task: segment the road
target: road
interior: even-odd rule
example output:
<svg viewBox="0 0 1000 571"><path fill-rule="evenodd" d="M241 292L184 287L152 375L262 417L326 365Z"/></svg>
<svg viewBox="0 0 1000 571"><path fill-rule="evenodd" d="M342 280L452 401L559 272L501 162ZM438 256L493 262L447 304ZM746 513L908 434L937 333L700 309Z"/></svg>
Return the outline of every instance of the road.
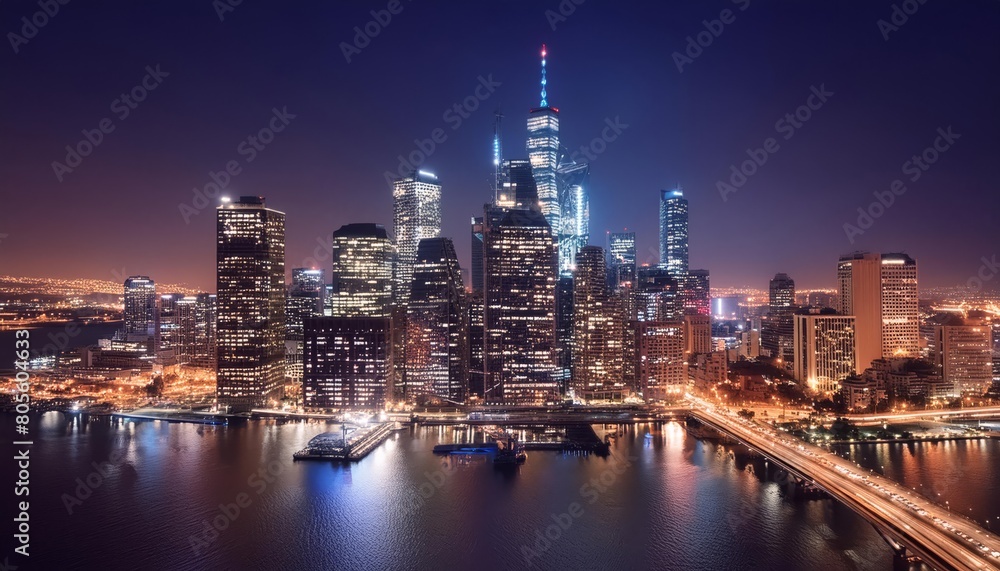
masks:
<svg viewBox="0 0 1000 571"><path fill-rule="evenodd" d="M980 418L1000 417L1000 406L989 406L987 407L967 407L960 409L935 409L894 413L861 414L845 415L848 419L859 422L870 421L877 422L955 417Z"/></svg>
<svg viewBox="0 0 1000 571"><path fill-rule="evenodd" d="M803 442L775 429L743 418L734 413L719 409L704 401L696 400L691 413L701 421L731 435L766 456L808 479L873 523L891 538L899 542L927 563L938 568L979 570L1000 569L1000 538L967 519L888 479L868 471L826 450Z"/></svg>

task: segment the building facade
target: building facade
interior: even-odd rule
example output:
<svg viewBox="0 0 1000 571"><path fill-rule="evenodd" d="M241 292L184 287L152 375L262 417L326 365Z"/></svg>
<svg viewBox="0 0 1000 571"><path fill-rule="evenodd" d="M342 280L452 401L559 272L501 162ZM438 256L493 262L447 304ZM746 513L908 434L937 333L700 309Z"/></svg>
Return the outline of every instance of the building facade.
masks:
<svg viewBox="0 0 1000 571"><path fill-rule="evenodd" d="M810 390L822 393L832 393L840 390L842 380L857 373L857 363L855 351L855 320L853 316L838 315L834 313L809 313L794 315L794 375L797 380L806 384Z"/></svg>
<svg viewBox="0 0 1000 571"><path fill-rule="evenodd" d="M281 396L284 378L285 296L284 242L285 214L266 207L263 197L245 196L234 202L224 202L217 210L217 396L220 405L235 411L247 411L253 408L275 405Z"/></svg>
<svg viewBox="0 0 1000 571"><path fill-rule="evenodd" d="M332 235L332 267L330 295L330 317L360 317L381 318L390 317L392 303L393 251L392 243L384 226L377 224L364 223L343 225Z"/></svg>
<svg viewBox="0 0 1000 571"><path fill-rule="evenodd" d="M303 395L305 407L310 410L345 410L352 409L372 411L383 410L388 396L389 353L390 343L390 322L388 318L321 317L306 319L304 327Z"/></svg>
<svg viewBox="0 0 1000 571"><path fill-rule="evenodd" d="M441 229L441 192L442 188L434 174L424 171L417 171L393 183L394 210L394 232L395 262L393 266L392 295L396 303L403 305L408 299L414 263L419 242L423 239L439 237Z"/></svg>

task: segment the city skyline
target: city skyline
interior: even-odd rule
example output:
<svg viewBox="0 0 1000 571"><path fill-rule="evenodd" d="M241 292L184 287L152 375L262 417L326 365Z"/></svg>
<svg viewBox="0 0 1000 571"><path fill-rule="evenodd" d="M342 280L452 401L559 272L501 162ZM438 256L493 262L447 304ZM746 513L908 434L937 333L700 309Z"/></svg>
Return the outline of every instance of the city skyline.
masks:
<svg viewBox="0 0 1000 571"><path fill-rule="evenodd" d="M412 72L391 65L408 45L430 61L444 54L442 45L412 41L424 24L462 43L473 31L456 25L456 18L482 16L474 9L403 10L349 62L341 58L341 41L352 42L353 31L347 23L324 39L326 60L306 55L290 72L293 80L252 93L218 117L208 115L227 105L218 88L252 81L254 61L276 66L281 56L251 44L237 66L222 65L230 49L194 62L198 44L150 55L150 62L110 53L108 70L93 77L73 69L44 80L53 91L72 89L80 95L56 109L13 89L10 102L24 113L6 125L22 138L4 147L4 169L12 186L11 210L25 213L23 219L0 218L0 263L14 275L103 278L145 274L160 282L185 282L203 291L212 290L212 200L202 205L190 190L228 177L228 196L261 195L288 216L287 269L314 265L329 272L329 254L322 245L338 226L353 223L392 224L392 199L385 173L398 176L399 160L440 127L447 137L420 166L439 175L442 187L442 236L453 238L463 271L469 268L468 221L490 197L494 109L504 111L504 157L524 159L528 109L538 104L538 49L548 45L548 99L560 108L560 141L572 152L584 145L590 167L590 244L602 245L605 232L637 231L637 263L656 263L657 220L652 213L658 192L680 183L690 203L691 266L711 269L713 285L762 287L776 271L792 274L803 289L836 286L828 261L853 250L902 251L921 261L921 286L960 285L978 273L997 225L985 171L997 143L988 137L990 88L982 89L955 59L984 39L957 31L959 16L940 7L922 8L947 40L933 47L920 44L920 16L891 36L887 55L897 67L851 61L876 97L859 102L858 83L829 51L833 64L824 78L797 67L793 49L764 60L758 31L782 26L795 16L829 20L815 30L789 28L787 41L804 49L813 45L808 34L856 33L864 46L885 43L874 22L885 15L874 7L860 8L852 18L817 7L751 7L679 72L671 58L714 12L708 7L671 8L677 28L649 48L611 41L589 47L582 32L603 18L613 39L626 26L647 26L608 6L582 6L554 30L540 7L536 20L521 18L525 6L512 6L493 16L518 34L498 35L488 48L467 41L455 65ZM808 122L774 156L734 192L720 193L716 186L775 130L774 120L807 101L814 89L833 94ZM940 130L961 138L859 235L844 230L895 178L909 179L900 165L934 143ZM112 111L113 127L73 171L54 176L52 165L103 118L119 93L145 81L146 99L124 118ZM44 33L20 48L12 67L42 65L59 53L66 64L101 49L74 27L62 34ZM190 18L193 28L240 36L276 16L269 8L241 7L222 17ZM142 12L123 7L117 17L136 24L114 33L139 44L155 41L163 32L142 27ZM391 109L382 105L389 83L431 76L438 88L405 94ZM323 104L310 95L332 89L334 78L366 84L367 102L340 91ZM362 27L372 17L358 6L309 9ZM311 18L285 11L273 23L275 35L289 38L297 25L311 31ZM740 68L726 76L745 85L738 100L709 82L727 62ZM455 128L440 113L474 93L477 108ZM621 77L622 69L651 88L625 91L628 82L587 84L599 77ZM239 143L264 128L272 130L263 149L243 154ZM87 255L54 255L53 243L68 234ZM929 90L906 72L914 68L955 90ZM365 109L378 136L368 136L349 109ZM627 125L612 142L589 145L615 123ZM926 233L919 213L934 209L939 232ZM204 112L185 103L193 88L206 94ZM86 208L104 224L84 226L77 213ZM60 232L45 231L20 220L44 220ZM68 57L60 47L73 40L83 48ZM777 73L784 83L770 87L769 73ZM797 232L797 240L782 238L781 228ZM330 71L320 79L309 76L316 68ZM37 196L58 197L57 207ZM143 236L141 240L114 239L120 235ZM150 216L124 213L147 208ZM98 8L82 18L101 18ZM749 238L754 248L735 248Z"/></svg>

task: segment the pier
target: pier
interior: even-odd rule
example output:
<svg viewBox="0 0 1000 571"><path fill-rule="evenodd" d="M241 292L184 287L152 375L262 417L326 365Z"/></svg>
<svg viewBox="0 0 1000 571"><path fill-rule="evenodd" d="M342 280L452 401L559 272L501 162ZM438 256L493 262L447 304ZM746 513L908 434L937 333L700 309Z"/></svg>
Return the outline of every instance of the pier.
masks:
<svg viewBox="0 0 1000 571"><path fill-rule="evenodd" d="M293 454L294 460L317 460L351 462L359 461L383 442L392 434L394 422L385 422L362 428L350 428L345 424L340 432L328 432L318 435L311 439L305 448ZM348 438L348 432L352 432Z"/></svg>

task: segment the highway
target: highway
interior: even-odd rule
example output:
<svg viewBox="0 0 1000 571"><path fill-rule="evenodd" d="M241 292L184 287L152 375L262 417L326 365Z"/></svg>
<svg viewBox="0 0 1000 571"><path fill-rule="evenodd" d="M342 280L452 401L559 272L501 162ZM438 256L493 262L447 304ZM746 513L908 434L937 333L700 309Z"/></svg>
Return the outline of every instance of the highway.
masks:
<svg viewBox="0 0 1000 571"><path fill-rule="evenodd" d="M1000 406L991 406L987 407L967 407L959 409L935 409L893 413L861 414L845 415L850 421L863 422L868 421L879 422L956 417L971 418L981 418L1000 417Z"/></svg>
<svg viewBox="0 0 1000 571"><path fill-rule="evenodd" d="M748 420L695 398L692 415L704 423L726 433L819 487L867 519L889 539L902 545L929 565L939 569L960 569L977 570L1000 569L1000 538L982 528L975 523L884 477L867 471L832 453L759 423Z"/></svg>

